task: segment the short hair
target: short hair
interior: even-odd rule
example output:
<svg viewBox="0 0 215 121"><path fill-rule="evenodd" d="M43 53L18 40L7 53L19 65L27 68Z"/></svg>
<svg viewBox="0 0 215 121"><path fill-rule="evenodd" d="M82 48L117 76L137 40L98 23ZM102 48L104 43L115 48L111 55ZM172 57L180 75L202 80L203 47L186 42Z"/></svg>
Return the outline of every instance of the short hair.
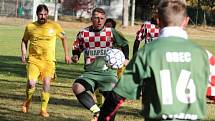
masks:
<svg viewBox="0 0 215 121"><path fill-rule="evenodd" d="M106 14L104 10L105 9L99 8L95 8L92 12L92 16L96 15L95 14L95 12L101 13L105 15Z"/></svg>
<svg viewBox="0 0 215 121"><path fill-rule="evenodd" d="M111 18L107 18L105 22L105 24L110 22L111 23L113 28L117 27L116 26L116 21Z"/></svg>
<svg viewBox="0 0 215 121"><path fill-rule="evenodd" d="M162 26L180 26L180 25L185 17L187 16L187 12L186 3L184 0L161 0L161 1L158 6L158 12L159 18L162 24Z"/></svg>
<svg viewBox="0 0 215 121"><path fill-rule="evenodd" d="M41 4L37 6L36 14L39 15L37 14L43 10L47 11L48 12L49 12L48 8L45 4Z"/></svg>

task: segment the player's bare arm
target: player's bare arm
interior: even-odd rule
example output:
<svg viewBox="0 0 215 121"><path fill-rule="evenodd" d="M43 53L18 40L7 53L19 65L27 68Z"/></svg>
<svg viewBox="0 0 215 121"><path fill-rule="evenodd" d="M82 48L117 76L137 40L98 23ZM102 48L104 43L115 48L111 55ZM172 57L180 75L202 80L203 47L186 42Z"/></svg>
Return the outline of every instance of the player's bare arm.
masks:
<svg viewBox="0 0 215 121"><path fill-rule="evenodd" d="M65 35L62 39L62 44L64 49L65 57L65 62L68 64L72 63L71 62L71 58L68 51L68 47L67 43L68 45L67 41L67 37Z"/></svg>
<svg viewBox="0 0 215 121"><path fill-rule="evenodd" d="M23 64L26 64L26 57L28 44L28 40L26 40L22 39L21 46L21 54L22 52L21 59Z"/></svg>

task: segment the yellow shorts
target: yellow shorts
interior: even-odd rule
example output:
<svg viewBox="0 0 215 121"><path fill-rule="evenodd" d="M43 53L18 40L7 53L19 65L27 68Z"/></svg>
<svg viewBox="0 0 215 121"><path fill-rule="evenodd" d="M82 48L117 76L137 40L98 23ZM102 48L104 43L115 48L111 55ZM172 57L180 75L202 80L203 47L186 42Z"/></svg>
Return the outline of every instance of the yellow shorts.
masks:
<svg viewBox="0 0 215 121"><path fill-rule="evenodd" d="M42 80L46 77L51 77L53 80L55 77L55 62L51 61L44 61L39 60L35 61L32 62L31 60L27 65L27 76L28 80L35 80L37 81L38 79Z"/></svg>

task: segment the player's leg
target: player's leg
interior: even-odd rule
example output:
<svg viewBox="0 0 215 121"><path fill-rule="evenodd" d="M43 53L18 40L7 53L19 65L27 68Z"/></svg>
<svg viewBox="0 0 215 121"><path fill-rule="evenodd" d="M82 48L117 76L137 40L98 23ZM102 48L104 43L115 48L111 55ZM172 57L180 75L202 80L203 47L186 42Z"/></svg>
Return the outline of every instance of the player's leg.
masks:
<svg viewBox="0 0 215 121"><path fill-rule="evenodd" d="M49 77L45 77L43 80L43 89L41 93L41 110L40 115L44 117L49 117L49 115L47 111L47 108L50 96L49 90L50 88L50 82L51 78Z"/></svg>
<svg viewBox="0 0 215 121"><path fill-rule="evenodd" d="M107 98L110 94L111 96L111 92L118 80L116 75L116 71L114 75L114 72L112 76L112 74L108 75L104 75L100 76L101 78L97 80L101 80L99 81L98 82L98 86L101 90L103 95L105 98L106 101L106 96ZM105 101L104 104L102 105L103 109L104 107L107 108L111 108L112 111L112 108L110 104L106 102L106 103L105 105ZM115 113L113 114L111 114L111 120L108 121L113 121L115 118ZM106 80L105 82L103 81ZM110 107L107 106L109 105ZM110 83L107 83L108 82ZM98 117L97 118L98 120Z"/></svg>
<svg viewBox="0 0 215 121"><path fill-rule="evenodd" d="M107 92L103 92L105 99L103 106L102 105L101 110L99 116L98 121L113 121L115 120L115 116L117 111L124 101L126 99L122 97L115 93L116 92L110 91L105 91Z"/></svg>
<svg viewBox="0 0 215 121"><path fill-rule="evenodd" d="M31 104L32 97L35 91L36 82L40 73L38 68L35 64L29 63L27 66L27 77L28 79L26 89L26 98L24 102L23 103L22 108L22 112L27 113L29 108L30 102Z"/></svg>
<svg viewBox="0 0 215 121"><path fill-rule="evenodd" d="M44 117L49 117L49 115L47 111L48 104L50 96L49 90L50 90L51 81L54 77L55 73L55 63L53 62L48 62L50 61L41 63L42 72L41 76L43 81L43 88L41 94L41 110L40 115Z"/></svg>
<svg viewBox="0 0 215 121"><path fill-rule="evenodd" d="M96 104L91 94L90 94L86 91L91 91L93 94L93 90L95 86L96 85L92 83L94 82L90 83L89 84L89 80L87 81L83 79L76 79L76 80L73 85L72 87L73 91L76 96L78 100L85 108L89 110L95 114L97 114L100 110L100 109Z"/></svg>
<svg viewBox="0 0 215 121"><path fill-rule="evenodd" d="M103 93L102 95L101 90L98 89L95 91L95 95L97 100L97 104L100 108L102 106L103 102ZM120 79L126 67L125 68L125 64L124 66L118 69L117 71L117 75L118 79Z"/></svg>

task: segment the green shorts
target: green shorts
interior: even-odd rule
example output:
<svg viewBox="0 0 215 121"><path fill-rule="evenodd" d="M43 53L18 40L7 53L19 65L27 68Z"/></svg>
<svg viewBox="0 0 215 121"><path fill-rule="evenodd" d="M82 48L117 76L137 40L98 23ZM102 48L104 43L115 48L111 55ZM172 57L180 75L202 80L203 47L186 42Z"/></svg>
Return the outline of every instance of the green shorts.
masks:
<svg viewBox="0 0 215 121"><path fill-rule="evenodd" d="M77 78L75 83L79 81L77 80L83 80L90 85L93 92L98 88L102 91L111 91L115 86L118 80L116 70L106 69L108 70L97 71L93 71L85 72L80 76ZM85 86L84 84L83 86Z"/></svg>

